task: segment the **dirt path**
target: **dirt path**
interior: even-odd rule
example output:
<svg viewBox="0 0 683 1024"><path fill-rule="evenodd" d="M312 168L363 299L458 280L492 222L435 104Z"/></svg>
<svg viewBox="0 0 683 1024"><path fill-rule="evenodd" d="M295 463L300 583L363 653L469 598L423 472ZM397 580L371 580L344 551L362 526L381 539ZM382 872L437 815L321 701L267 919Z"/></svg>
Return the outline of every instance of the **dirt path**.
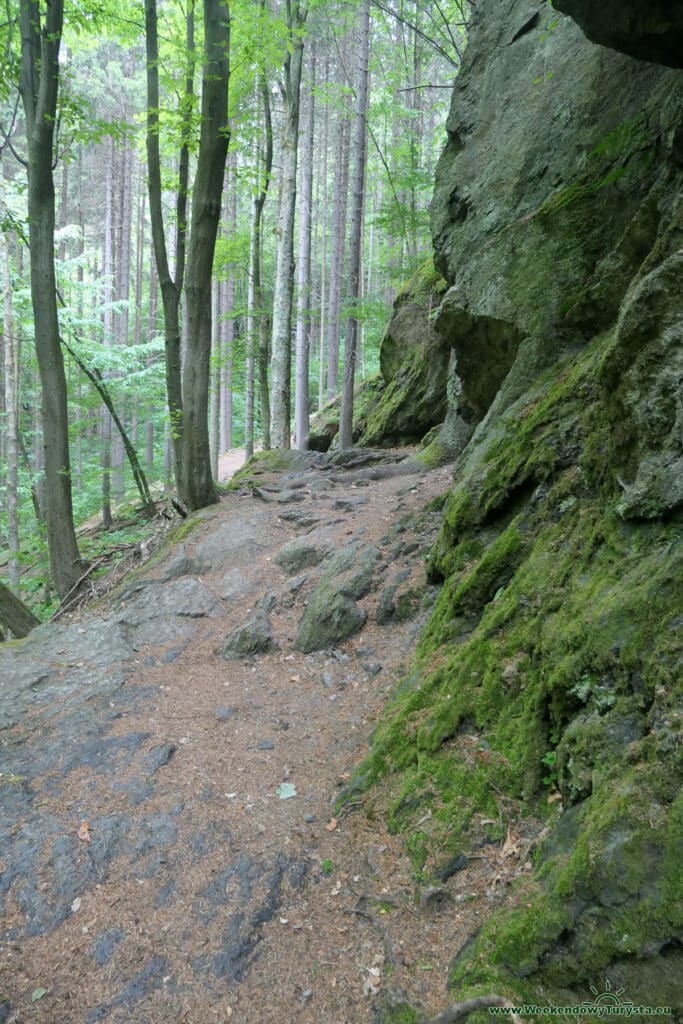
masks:
<svg viewBox="0 0 683 1024"><path fill-rule="evenodd" d="M7 652L0 671L13 681L0 749L3 808L0 887L4 908L0 954L0 1023L5 1024L209 1024L231 1020L245 1024L351 1024L372 1020L389 990L404 994L433 1013L444 1004L448 960L476 926L486 892L487 866L480 862L458 875L447 907L438 898L421 900L401 839L386 833L370 802L334 821L331 809L340 787L362 754L381 709L403 673L421 618L378 625L377 611L390 586L424 583L423 556L438 526L438 512L416 521L421 509L448 486L448 469L426 474L405 467L382 479L313 466L286 478L264 477L256 493L228 494L172 554L134 583L114 607L38 639L28 653ZM369 617L361 632L332 649L303 654L292 645L299 623L328 560L290 576L274 561L284 545L301 535L325 550L377 551L369 592L357 604ZM270 621L276 647L257 656L225 661L221 653L226 637L259 609Z"/></svg>
<svg viewBox="0 0 683 1024"><path fill-rule="evenodd" d="M218 475L219 482L228 482L234 474L245 463L245 452L244 448L236 448L223 453L219 456Z"/></svg>

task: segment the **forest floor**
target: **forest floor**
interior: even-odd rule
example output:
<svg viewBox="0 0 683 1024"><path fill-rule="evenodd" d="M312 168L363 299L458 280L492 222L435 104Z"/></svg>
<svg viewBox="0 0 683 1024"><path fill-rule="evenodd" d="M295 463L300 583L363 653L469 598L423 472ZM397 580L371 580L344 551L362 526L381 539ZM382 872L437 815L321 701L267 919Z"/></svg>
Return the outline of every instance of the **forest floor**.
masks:
<svg viewBox="0 0 683 1024"><path fill-rule="evenodd" d="M179 546L166 550L101 605L40 630L25 644L0 652L0 897L4 912L0 935L0 1022L6 1024L189 1024L357 1024L374 1019L382 1000L405 998L431 1015L445 1006L448 962L482 923L508 853L494 846L471 858L439 889L426 888L406 854L405 837L387 833L377 792L334 817L335 798L366 749L370 735L392 691L406 671L416 636L429 613L426 602L409 622L376 614L392 585L424 587L424 557L438 530L440 511L424 508L450 485L450 468L427 472L402 454L377 454L374 461L342 469L319 457L293 473L263 473L257 488L231 492L203 513ZM355 550L373 564L370 588L357 605L368 616L363 630L328 649L304 655L292 645L299 623L328 559L291 577L274 561L285 544L298 536L325 551ZM227 661L221 654L225 638L260 608L272 626L273 646L263 653Z"/></svg>

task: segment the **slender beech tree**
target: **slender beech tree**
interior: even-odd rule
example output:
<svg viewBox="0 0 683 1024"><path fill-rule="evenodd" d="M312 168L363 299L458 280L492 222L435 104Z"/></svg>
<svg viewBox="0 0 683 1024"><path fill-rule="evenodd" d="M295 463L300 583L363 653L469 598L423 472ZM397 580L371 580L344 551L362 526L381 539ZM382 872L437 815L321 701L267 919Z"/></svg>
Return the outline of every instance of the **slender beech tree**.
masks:
<svg viewBox="0 0 683 1024"><path fill-rule="evenodd" d="M331 253L327 331L327 399L333 398L337 392L339 371L340 321L341 296L344 278L344 246L346 223L350 131L345 96L344 105L338 115L333 192L334 196L334 206L332 222Z"/></svg>
<svg viewBox="0 0 683 1024"><path fill-rule="evenodd" d="M310 57L310 88L302 151L302 176L300 200L299 236L297 279L297 309L295 343L295 433L296 447L303 451L308 450L309 444L309 333L311 321L310 311L311 299L310 294L313 161L316 59L314 43Z"/></svg>
<svg viewBox="0 0 683 1024"><path fill-rule="evenodd" d="M369 29L370 19L369 0L362 0L360 27L359 67L354 130L354 162L350 234L349 243L348 296L350 311L346 326L343 381L339 435L339 448L351 447L353 442L352 429L354 388L359 329L358 302L360 297L363 207L367 140L366 131L369 67Z"/></svg>
<svg viewBox="0 0 683 1024"><path fill-rule="evenodd" d="M284 103L284 122L281 149L281 183L280 206L277 228L277 250L274 289L271 368L271 442L276 449L290 449L291 397L291 320L294 278L294 226L295 216L300 93L303 53L303 29L307 13L298 0L286 0L285 8L288 36L282 88Z"/></svg>
<svg viewBox="0 0 683 1024"><path fill-rule="evenodd" d="M11 272L7 237L0 233L0 279L2 283L3 308L2 338L4 353L4 407L6 419L6 482L7 540L9 552L8 571L10 585L16 590L19 586L20 573L19 566L18 473L18 423L17 376L18 362L15 341ZM3 216L3 202L0 196L0 220Z"/></svg>
<svg viewBox="0 0 683 1024"><path fill-rule="evenodd" d="M228 3L224 0L204 0L204 55L199 149L193 188L191 225L188 245L186 278L187 352L183 373L183 406L181 458L178 486L180 497L192 511L216 501L216 492L211 470L208 418L208 404L211 345L211 284L216 238L221 209L221 196L229 138L228 115L229 55L230 33Z"/></svg>
<svg viewBox="0 0 683 1024"><path fill-rule="evenodd" d="M45 460L46 526L51 574L58 593L63 597L75 586L83 571L73 520L66 381L59 333L54 256L55 196L53 173L55 132L59 83L59 54L63 25L63 0L50 0L43 17L39 0L20 0L21 61L20 90L24 110L27 144L29 233L31 290L36 351L42 387L42 413Z"/></svg>
<svg viewBox="0 0 683 1024"><path fill-rule="evenodd" d="M103 251L102 255L104 292L103 327L104 344L108 349L113 343L113 304L114 230L114 196L113 192L114 148L113 138L108 136L105 143L106 178L105 187L105 209ZM109 530L112 525L111 496L112 442L112 419L108 408L103 405L100 414L100 433L102 476L102 520L104 529Z"/></svg>
<svg viewBox="0 0 683 1024"><path fill-rule="evenodd" d="M187 227L187 207L189 168L189 151L194 95L194 0L188 2L186 18L186 60L185 89L181 114L181 143L180 147L174 247L175 255L175 274L171 273L163 215L161 163L159 131L159 61L157 0L146 0L147 118L147 130L146 137L151 228L159 286L161 292L164 320L166 385L176 481L179 485L179 468L181 456L182 403L180 303L184 280Z"/></svg>
<svg viewBox="0 0 683 1024"><path fill-rule="evenodd" d="M271 448L270 429L270 397L269 374L271 336L270 329L270 321L265 308L262 267L263 261L262 216L272 172L273 156L273 133L270 95L265 75L261 73L260 80L261 95L263 104L264 136L265 141L261 185L254 208L252 227L254 234L253 260L252 267L254 294L254 302L258 317L258 364L263 449L267 450Z"/></svg>
<svg viewBox="0 0 683 1024"><path fill-rule="evenodd" d="M264 448L270 448L270 412L268 374L269 350L269 333L265 314L262 283L262 217L271 177L273 156L273 139L270 104L270 96L265 77L261 71L257 76L255 101L258 123L253 146L254 171L256 183L252 199L248 279L246 341L245 447L246 458L250 458L254 450L254 405L255 361L258 353L262 427L264 432L263 443ZM259 138L260 120L262 115L264 132L263 144ZM265 5L265 0L261 0L261 11Z"/></svg>

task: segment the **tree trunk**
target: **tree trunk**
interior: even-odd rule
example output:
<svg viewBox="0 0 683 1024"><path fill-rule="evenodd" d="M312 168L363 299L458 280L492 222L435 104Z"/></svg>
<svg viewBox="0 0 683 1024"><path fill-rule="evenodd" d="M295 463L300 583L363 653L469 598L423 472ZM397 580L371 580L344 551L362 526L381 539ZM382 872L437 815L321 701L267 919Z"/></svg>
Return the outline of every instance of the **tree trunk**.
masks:
<svg viewBox="0 0 683 1024"><path fill-rule="evenodd" d="M159 128L159 92L157 12L157 0L145 0L146 24L147 91L147 132L148 186L152 235L164 316L166 386L171 429L170 435L173 452L176 483L180 485L180 464L182 456L183 403L182 399L180 303L185 266L185 250L189 164L189 144L191 132L192 106L191 102L194 91L194 0L190 0L187 11L186 34L187 65L179 163L179 181L176 208L175 274L172 278L169 263L163 214Z"/></svg>
<svg viewBox="0 0 683 1024"><path fill-rule="evenodd" d="M311 304L310 289L312 204L315 77L316 73L315 48L313 44L310 62L310 82L309 99L302 155L302 179L299 230L296 336L295 347L295 433L296 447L305 452L309 446L309 333L311 321L310 308Z"/></svg>
<svg viewBox="0 0 683 1024"><path fill-rule="evenodd" d="M2 280L3 310L4 386L4 404L6 419L6 477L5 484L7 519L7 539L9 555L8 572L11 587L18 589L20 576L19 559L18 480L18 442L17 359L14 334L11 273L7 240L7 236L0 235L0 280ZM3 204L0 197L0 219L4 213Z"/></svg>
<svg viewBox="0 0 683 1024"><path fill-rule="evenodd" d="M261 75L260 80L261 97L263 104L265 145L262 184L255 201L254 218L254 259L252 270L254 277L254 301L258 316L259 388L261 409L262 443L264 449L269 450L271 446L270 433L270 396L268 372L270 360L270 324L265 306L262 282L262 215L272 172L273 152L273 137L270 95L265 75ZM261 0L263 8L265 0Z"/></svg>
<svg viewBox="0 0 683 1024"><path fill-rule="evenodd" d="M112 302L114 297L113 284L114 243L113 220L114 201L113 188L113 174L114 152L113 139L109 136L106 141L105 156L106 166L105 203L105 216L103 250L104 307L103 324L104 345L107 349L113 344L113 317ZM102 520L104 530L110 530L112 523L111 498L112 437L112 424L110 414L106 406L101 409L100 418L100 433L102 480Z"/></svg>
<svg viewBox="0 0 683 1024"><path fill-rule="evenodd" d="M114 329L116 343L124 347L128 346L132 216L132 168L133 150L130 142L125 142L121 155L121 200L117 228L118 239L116 247L117 257L114 292L116 301L121 303L121 309L115 314ZM112 493L120 500L125 494L125 454L120 435L115 434L112 444Z"/></svg>
<svg viewBox="0 0 683 1024"><path fill-rule="evenodd" d="M28 149L28 198L31 286L36 353L41 377L45 464L48 551L52 576L60 596L65 596L79 580L83 568L78 548L73 520L66 381L59 337L54 259L55 196L52 166L54 127L56 123L60 47L63 19L63 0L54 0L48 5L43 30L39 0L20 0L21 47L22 51L20 87L25 114Z"/></svg>
<svg viewBox="0 0 683 1024"><path fill-rule="evenodd" d="M150 268L148 320L147 325L147 342L157 335L158 296L158 279L156 267L156 263L153 259ZM154 407L150 406L146 409L145 442L145 465L147 472L151 474L154 468ZM150 363L154 357L150 356Z"/></svg>
<svg viewBox="0 0 683 1024"><path fill-rule="evenodd" d="M217 350L220 356L220 447L223 452L230 450L233 445L233 382L235 323L234 313L236 289L236 277L237 269L232 260L228 265L228 275L220 282L220 302L221 316L217 332L219 343ZM228 237L234 237L237 230L237 202L238 186L236 169L236 156L229 151L224 184L223 220Z"/></svg>
<svg viewBox="0 0 683 1024"><path fill-rule="evenodd" d="M211 281L216 237L220 215L221 197L228 143L229 15L228 4L219 0L204 0L204 47L205 53L202 94L200 139L193 191L191 227L188 248L186 282L187 326L187 354L183 374L183 414L179 495L191 511L207 506L216 500L216 492L211 472L208 427L208 399L211 341Z"/></svg>
<svg viewBox="0 0 683 1024"><path fill-rule="evenodd" d="M280 210L276 232L278 240L274 287L271 368L271 443L278 449L290 449L290 428L291 321L294 275L294 259L293 255L299 121L300 89L303 52L302 29L307 12L300 10L299 0L287 0L286 7L288 34L288 47L284 70L284 125L281 152L282 180L280 199Z"/></svg>
<svg viewBox="0 0 683 1024"><path fill-rule="evenodd" d="M25 637L33 629L40 624L38 619L33 613L13 592L0 581L0 622L6 627L18 638Z"/></svg>
<svg viewBox="0 0 683 1024"><path fill-rule="evenodd" d="M325 402L325 349L326 327L326 299L328 252L328 238L327 223L328 202L327 191L329 119L329 103L325 105L322 148L322 168L319 180L322 184L322 251L320 277L320 312L319 335L319 367L318 390L318 410L321 410ZM325 60L325 89L327 89L329 72L328 58Z"/></svg>
<svg viewBox="0 0 683 1024"><path fill-rule="evenodd" d="M351 311L347 321L345 339L344 371L339 434L339 448L347 448L353 445L353 404L356 360L358 343L359 321L357 307L360 296L363 204L365 180L367 107L368 89L369 25L370 21L369 0L363 0L361 12L359 67L354 134L354 164L350 236L349 243L348 296Z"/></svg>
<svg viewBox="0 0 683 1024"><path fill-rule="evenodd" d="M350 129L346 109L339 115L333 191L334 195L334 206L331 243L332 247L329 290L327 346L327 399L335 397L338 386L340 335L340 318L341 296L344 278L344 243L346 224Z"/></svg>
<svg viewBox="0 0 683 1024"><path fill-rule="evenodd" d="M214 281L212 285L212 301L213 305L212 324L212 348L210 394L210 444L212 476L218 480L219 463L220 427L222 399L221 376L221 352L219 331L220 313L220 290L218 282Z"/></svg>

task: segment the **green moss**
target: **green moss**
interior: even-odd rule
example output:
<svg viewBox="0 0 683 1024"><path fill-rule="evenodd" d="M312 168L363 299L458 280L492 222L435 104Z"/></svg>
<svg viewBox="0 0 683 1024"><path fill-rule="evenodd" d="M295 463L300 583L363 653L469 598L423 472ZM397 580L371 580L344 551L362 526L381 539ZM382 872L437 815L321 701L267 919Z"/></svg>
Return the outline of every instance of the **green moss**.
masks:
<svg viewBox="0 0 683 1024"><path fill-rule="evenodd" d="M482 841L499 828L481 823L526 813L548 819L551 836L539 854L535 877L519 884L514 912L494 915L455 966L452 981L460 996L494 984L534 997L540 992L582 991L616 961L636 965L681 928L681 772L675 736L680 728L681 671L677 622L682 600L683 548L679 523L626 524L618 514L617 460L627 457L630 438L622 434L604 390L606 377L600 370L612 341L606 333L571 361L550 372L511 411L485 447L461 463L427 573L444 583L416 652L412 669L395 694L350 787L356 793L382 780L389 826L409 836L415 868L426 873L444 850ZM547 800L549 785L557 786L564 813ZM428 808L431 813L427 832L415 829ZM637 995L656 1003L656 991Z"/></svg>
<svg viewBox="0 0 683 1024"><path fill-rule="evenodd" d="M290 456L294 453L278 450L256 451L233 476L229 482L226 489L230 491L256 485L256 477L271 472L276 472L284 470L290 467Z"/></svg>
<svg viewBox="0 0 683 1024"><path fill-rule="evenodd" d="M375 1019L376 1024L419 1024L420 1019L416 1010L407 1003L382 1007Z"/></svg>
<svg viewBox="0 0 683 1024"><path fill-rule="evenodd" d="M446 290L447 283L441 274L434 266L433 260L430 256L420 266L410 279L399 289L396 300L397 304L407 300L425 299L431 294L439 294Z"/></svg>

